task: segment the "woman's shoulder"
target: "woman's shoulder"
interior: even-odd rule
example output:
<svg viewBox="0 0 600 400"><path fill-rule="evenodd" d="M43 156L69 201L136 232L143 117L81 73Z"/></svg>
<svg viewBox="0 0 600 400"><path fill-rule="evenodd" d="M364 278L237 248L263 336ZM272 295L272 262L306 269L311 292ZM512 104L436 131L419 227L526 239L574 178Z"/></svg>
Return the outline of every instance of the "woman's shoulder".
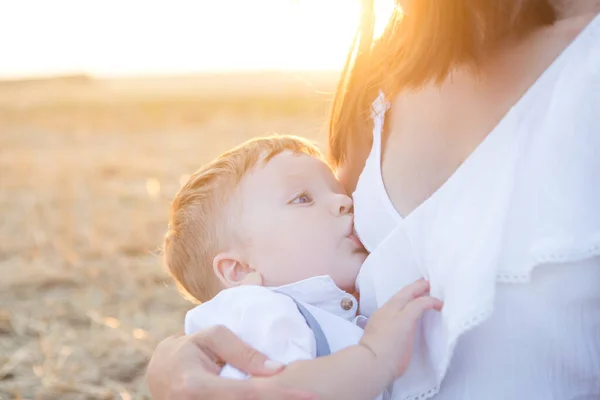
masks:
<svg viewBox="0 0 600 400"><path fill-rule="evenodd" d="M591 183L599 179L594 172L600 169L600 152L600 14L580 34L557 62L556 68L547 71L549 76L542 84L540 88L522 110L520 124L517 128L525 138L522 142L522 159L520 173L529 169L529 174L538 175L537 180L546 180L548 185L565 194L565 190L585 178ZM590 190L580 193L581 197L590 194Z"/></svg>
<svg viewBox="0 0 600 400"><path fill-rule="evenodd" d="M506 260L505 265L521 265L526 277L536 265L552 262L567 262L600 255L600 151L600 24L598 24L598 41L585 48L577 62L573 61L562 70L552 88L546 92L546 96L538 98L543 106L538 108L539 114L532 110L521 122L519 129L520 150L517 157L507 213L504 223L506 240L523 252L515 252L512 260Z"/></svg>
<svg viewBox="0 0 600 400"><path fill-rule="evenodd" d="M600 93L600 14L583 28L540 77L525 95L525 101L521 101L520 113L525 123L537 122L539 126L545 127L548 120L561 125L569 123L571 119L583 120L597 118L600 105L598 101ZM572 33L564 35L572 37Z"/></svg>

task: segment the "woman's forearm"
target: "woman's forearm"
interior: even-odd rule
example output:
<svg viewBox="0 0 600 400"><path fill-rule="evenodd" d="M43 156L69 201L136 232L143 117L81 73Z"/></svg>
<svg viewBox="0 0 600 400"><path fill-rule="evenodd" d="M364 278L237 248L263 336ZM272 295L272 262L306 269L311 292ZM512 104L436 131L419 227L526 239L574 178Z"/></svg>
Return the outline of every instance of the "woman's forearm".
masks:
<svg viewBox="0 0 600 400"><path fill-rule="evenodd" d="M279 385L289 388L306 390L316 394L321 400L371 400L376 398L394 378L391 366L383 364L368 347L361 345L354 345L329 356L295 362L287 366L281 373L269 378L252 378L274 380Z"/></svg>

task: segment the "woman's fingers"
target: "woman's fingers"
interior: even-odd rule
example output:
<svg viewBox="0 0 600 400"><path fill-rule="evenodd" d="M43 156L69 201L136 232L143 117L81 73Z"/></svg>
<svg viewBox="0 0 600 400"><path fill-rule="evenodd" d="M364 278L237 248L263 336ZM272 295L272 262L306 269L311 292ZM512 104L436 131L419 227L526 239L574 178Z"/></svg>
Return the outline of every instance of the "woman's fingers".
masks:
<svg viewBox="0 0 600 400"><path fill-rule="evenodd" d="M190 336L178 335L164 339L157 347L148 367L147 381L153 400L195 400L212 399L235 400L255 399L274 400L315 400L314 395L300 391L275 386L273 382L267 378L252 378L248 380L225 379L218 376L221 366L216 362L221 360L255 376L274 374L283 367L278 365L273 369L264 355L249 347L228 329L221 326L206 330Z"/></svg>
<svg viewBox="0 0 600 400"><path fill-rule="evenodd" d="M208 352L218 359L248 374L255 376L270 376L280 371L284 366L269 359L264 355L246 344L230 330L223 326L217 325L193 335L191 338L196 345L204 351Z"/></svg>

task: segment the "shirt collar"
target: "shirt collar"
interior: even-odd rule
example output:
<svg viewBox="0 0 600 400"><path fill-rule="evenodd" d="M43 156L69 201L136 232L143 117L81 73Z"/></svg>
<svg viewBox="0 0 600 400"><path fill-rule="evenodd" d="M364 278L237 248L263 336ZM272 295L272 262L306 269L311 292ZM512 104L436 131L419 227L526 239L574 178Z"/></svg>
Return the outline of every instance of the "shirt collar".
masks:
<svg viewBox="0 0 600 400"><path fill-rule="evenodd" d="M289 296L302 303L317 307L347 320L352 321L356 315L358 307L358 301L354 296L337 287L332 278L324 275L320 276L312 277L286 285L275 287L268 287L272 290Z"/></svg>

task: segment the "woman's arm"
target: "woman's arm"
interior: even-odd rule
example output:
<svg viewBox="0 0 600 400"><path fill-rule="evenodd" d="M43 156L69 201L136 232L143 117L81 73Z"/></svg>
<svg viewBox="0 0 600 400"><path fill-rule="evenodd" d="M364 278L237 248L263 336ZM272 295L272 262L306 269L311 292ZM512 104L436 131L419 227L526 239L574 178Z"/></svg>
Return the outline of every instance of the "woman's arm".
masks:
<svg viewBox="0 0 600 400"><path fill-rule="evenodd" d="M152 399L157 400L195 400L210 399L237 400L254 399L277 400L317 400L314 394L277 386L275 382L251 380L239 380L225 379L218 376L221 367L217 360L222 360L254 376L266 376L275 374L281 370L283 366L267 359L264 355L252 349L226 328L219 325L191 335L174 335L163 340L157 347L148 365L146 379Z"/></svg>
<svg viewBox="0 0 600 400"><path fill-rule="evenodd" d="M148 381L153 398L158 400L175 399L244 399L251 395L263 399L291 399L312 398L309 392L316 394L318 399L355 399L359 400L375 398L394 378L402 374L408 365L416 325L423 312L429 309L441 309L441 302L426 296L429 286L427 282L419 281L406 287L375 313L366 328L361 343L327 357L304 361L294 362L279 374L269 378L256 378L277 372L268 369L269 364L264 356L245 345L226 328L219 328L203 331L196 335L196 343L180 339L179 346L174 343L157 350L149 366ZM222 360L255 377L246 381L234 381L216 377L220 369L214 359Z"/></svg>

